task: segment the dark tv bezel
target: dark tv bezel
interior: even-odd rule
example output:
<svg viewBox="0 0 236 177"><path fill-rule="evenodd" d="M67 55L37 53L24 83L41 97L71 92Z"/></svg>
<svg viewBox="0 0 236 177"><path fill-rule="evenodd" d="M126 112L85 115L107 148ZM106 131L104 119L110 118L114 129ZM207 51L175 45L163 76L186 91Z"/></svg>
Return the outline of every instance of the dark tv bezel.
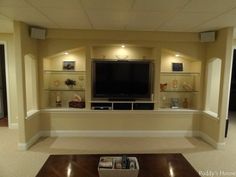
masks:
<svg viewBox="0 0 236 177"><path fill-rule="evenodd" d="M102 100L121 101L128 101L143 100L150 101L152 98L153 90L153 86L154 64L153 60L145 59L146 60L141 59L125 60L121 60L103 59L92 59L92 79L91 77L92 83L92 87L91 92L92 90L91 97L92 95L92 100ZM110 62L114 63L116 62L123 63L127 62L140 63L145 63L149 64L149 75L148 92L146 95L142 95L124 96L119 95L115 96L111 96L104 94L100 96L96 95L95 79L96 78L95 73L96 75L96 63L108 63Z"/></svg>

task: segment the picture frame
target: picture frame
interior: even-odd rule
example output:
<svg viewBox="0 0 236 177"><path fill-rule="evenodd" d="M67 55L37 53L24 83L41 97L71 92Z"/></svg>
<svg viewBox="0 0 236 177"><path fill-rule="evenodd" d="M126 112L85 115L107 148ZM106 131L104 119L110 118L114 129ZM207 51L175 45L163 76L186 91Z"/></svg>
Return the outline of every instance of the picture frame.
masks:
<svg viewBox="0 0 236 177"><path fill-rule="evenodd" d="M75 70L75 61L63 61L63 70Z"/></svg>
<svg viewBox="0 0 236 177"><path fill-rule="evenodd" d="M183 63L172 63L172 71L183 71Z"/></svg>

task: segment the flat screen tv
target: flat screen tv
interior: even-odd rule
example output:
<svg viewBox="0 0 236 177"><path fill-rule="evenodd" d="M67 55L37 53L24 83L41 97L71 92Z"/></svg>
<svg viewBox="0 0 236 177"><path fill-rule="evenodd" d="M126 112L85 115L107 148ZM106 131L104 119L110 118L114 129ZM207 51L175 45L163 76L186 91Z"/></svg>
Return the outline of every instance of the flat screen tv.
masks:
<svg viewBox="0 0 236 177"><path fill-rule="evenodd" d="M150 60L140 61L134 60L136 61L122 61L100 60L94 60L93 63L93 75L92 73L93 79L93 98L106 98L112 100L128 100L147 99L151 99L152 89L152 85L153 65Z"/></svg>

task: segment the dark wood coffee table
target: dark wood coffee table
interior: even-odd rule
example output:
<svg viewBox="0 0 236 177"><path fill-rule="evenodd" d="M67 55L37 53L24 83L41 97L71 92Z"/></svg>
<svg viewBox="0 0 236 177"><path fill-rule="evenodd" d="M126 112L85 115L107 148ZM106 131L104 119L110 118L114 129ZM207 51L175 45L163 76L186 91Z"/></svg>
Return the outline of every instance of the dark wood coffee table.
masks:
<svg viewBox="0 0 236 177"><path fill-rule="evenodd" d="M140 168L138 177L201 177L198 173L184 157L182 154L126 154L129 156L133 156L137 157L139 164ZM51 155L47 160L39 172L36 177L99 177L97 169L100 156L109 156L101 154L99 155ZM116 155L109 155L112 156L118 156Z"/></svg>

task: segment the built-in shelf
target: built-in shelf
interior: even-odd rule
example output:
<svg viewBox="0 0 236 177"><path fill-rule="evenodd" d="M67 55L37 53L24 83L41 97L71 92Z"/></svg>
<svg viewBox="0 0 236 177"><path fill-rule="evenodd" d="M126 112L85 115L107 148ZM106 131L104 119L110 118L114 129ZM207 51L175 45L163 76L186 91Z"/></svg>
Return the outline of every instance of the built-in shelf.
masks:
<svg viewBox="0 0 236 177"><path fill-rule="evenodd" d="M115 103L156 103L153 101L145 101L147 100L144 101L140 100L136 101L138 100L132 101L116 101L102 100L92 100L88 102L93 103L108 103L106 102Z"/></svg>
<svg viewBox="0 0 236 177"><path fill-rule="evenodd" d="M163 92L177 92L190 93L196 93L200 91L193 91L179 90L166 90L164 91L160 91Z"/></svg>
<svg viewBox="0 0 236 177"><path fill-rule="evenodd" d="M199 107L199 96L201 88L200 84L201 74L200 72L192 72L178 71L174 71L172 72L160 72L160 97L159 108L163 108L160 110L173 111L179 111L197 110ZM188 71L190 70L189 68Z"/></svg>
<svg viewBox="0 0 236 177"><path fill-rule="evenodd" d="M46 91L85 91L85 89L43 89Z"/></svg>
<svg viewBox="0 0 236 177"><path fill-rule="evenodd" d="M106 101L102 100L104 101L91 101L91 108L94 110L154 110L154 102L150 101Z"/></svg>
<svg viewBox="0 0 236 177"><path fill-rule="evenodd" d="M81 71L67 70L44 70L45 73L50 73L48 74L55 73L85 73L85 71Z"/></svg>
<svg viewBox="0 0 236 177"><path fill-rule="evenodd" d="M162 72L159 74L164 75L198 75L201 73L197 72Z"/></svg>
<svg viewBox="0 0 236 177"><path fill-rule="evenodd" d="M45 107L50 107L56 109L63 109L67 107L68 106L69 107L69 102L73 100L74 99L80 99L85 100L85 80L86 74L85 76L85 71L71 70L44 70L44 87L43 89L46 100L45 103ZM75 82L75 85L72 87L66 85L65 82L69 79ZM57 107L56 108L57 104L61 104L61 107ZM72 110L73 110L73 108L66 108ZM59 99L59 103L57 103L58 101Z"/></svg>

